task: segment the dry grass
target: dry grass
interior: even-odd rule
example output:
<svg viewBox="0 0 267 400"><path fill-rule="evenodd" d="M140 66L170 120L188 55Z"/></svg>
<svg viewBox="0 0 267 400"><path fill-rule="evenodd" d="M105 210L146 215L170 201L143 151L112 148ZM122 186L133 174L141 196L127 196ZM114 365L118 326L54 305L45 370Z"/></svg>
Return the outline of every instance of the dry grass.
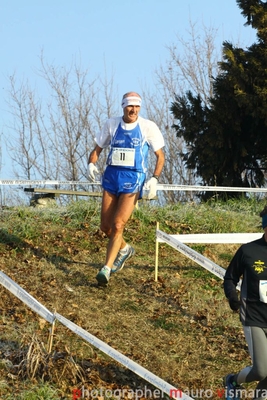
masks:
<svg viewBox="0 0 267 400"><path fill-rule="evenodd" d="M87 208L85 216L76 205L64 213L52 215L24 211L14 212L13 217L2 215L1 253L0 266L2 270L43 304L51 311L56 311L171 384L183 390L209 389L215 392L222 388L221 379L227 372L236 371L250 363L238 315L231 312L224 297L221 281L165 244L160 244L159 265L159 281L154 282L155 242L155 221L160 220L161 230L172 233L201 231L203 223L194 205L192 215L186 214L184 208L161 210L150 209L137 211L129 222L125 236L136 249L136 255L122 271L112 277L107 288L97 287L95 277L104 260L106 240L98 229L99 211L96 206ZM47 382L58 390L56 399L72 399L72 389L83 386L89 390L101 387L112 388L134 388L148 386L146 382L105 355L60 324L56 324L51 354L48 350L49 325L5 289L0 287L0 372L0 399L7 399L10 394L15 399L24 391L43 382ZM193 247L225 268L238 245L203 245ZM244 221L245 227L239 226L240 231L254 231L258 213L257 209ZM216 210L209 215L205 230L212 231L208 224L219 227L220 210ZM223 227L217 231L225 231L227 219L232 227L237 211L223 211ZM214 213L216 221L211 218Z"/></svg>

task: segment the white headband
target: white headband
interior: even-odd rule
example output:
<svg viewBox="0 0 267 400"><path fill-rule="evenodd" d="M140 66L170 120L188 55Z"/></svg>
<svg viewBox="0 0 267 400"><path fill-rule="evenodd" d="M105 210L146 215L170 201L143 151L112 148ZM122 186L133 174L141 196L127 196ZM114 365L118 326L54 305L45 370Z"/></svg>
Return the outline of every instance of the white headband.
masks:
<svg viewBox="0 0 267 400"><path fill-rule="evenodd" d="M137 96L128 96L130 97L123 98L122 101L122 108L126 108L125 107L130 105L137 106L141 106L141 102L142 102L141 98Z"/></svg>

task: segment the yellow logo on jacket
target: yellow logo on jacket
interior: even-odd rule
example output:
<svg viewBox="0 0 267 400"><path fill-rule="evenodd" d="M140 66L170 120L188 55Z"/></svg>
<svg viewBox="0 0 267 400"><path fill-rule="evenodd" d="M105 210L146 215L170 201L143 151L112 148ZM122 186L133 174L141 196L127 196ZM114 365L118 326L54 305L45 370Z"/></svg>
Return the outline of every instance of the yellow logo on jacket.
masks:
<svg viewBox="0 0 267 400"><path fill-rule="evenodd" d="M264 262L260 260L256 261L255 261L252 267L254 268L255 272L257 272L259 274L263 272L266 267Z"/></svg>

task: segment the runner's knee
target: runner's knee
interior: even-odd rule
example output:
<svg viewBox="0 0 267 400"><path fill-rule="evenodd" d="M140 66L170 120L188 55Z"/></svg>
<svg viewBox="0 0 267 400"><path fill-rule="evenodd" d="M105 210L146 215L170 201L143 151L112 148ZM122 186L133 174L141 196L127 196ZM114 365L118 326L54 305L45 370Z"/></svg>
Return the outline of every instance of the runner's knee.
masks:
<svg viewBox="0 0 267 400"><path fill-rule="evenodd" d="M117 221L119 222L114 222L113 227L113 232L116 233L123 232L125 225L122 221Z"/></svg>

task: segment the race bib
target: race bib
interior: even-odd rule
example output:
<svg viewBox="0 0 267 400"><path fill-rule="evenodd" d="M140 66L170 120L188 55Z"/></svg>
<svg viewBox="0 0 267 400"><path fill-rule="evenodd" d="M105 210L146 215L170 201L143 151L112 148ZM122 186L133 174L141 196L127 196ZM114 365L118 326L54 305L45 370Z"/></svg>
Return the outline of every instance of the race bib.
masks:
<svg viewBox="0 0 267 400"><path fill-rule="evenodd" d="M118 165L127 167L133 167L135 164L135 149L133 148L113 148L112 150L111 165Z"/></svg>
<svg viewBox="0 0 267 400"><path fill-rule="evenodd" d="M260 301L265 302L263 303L267 303L267 280L260 280L259 283L259 291Z"/></svg>

